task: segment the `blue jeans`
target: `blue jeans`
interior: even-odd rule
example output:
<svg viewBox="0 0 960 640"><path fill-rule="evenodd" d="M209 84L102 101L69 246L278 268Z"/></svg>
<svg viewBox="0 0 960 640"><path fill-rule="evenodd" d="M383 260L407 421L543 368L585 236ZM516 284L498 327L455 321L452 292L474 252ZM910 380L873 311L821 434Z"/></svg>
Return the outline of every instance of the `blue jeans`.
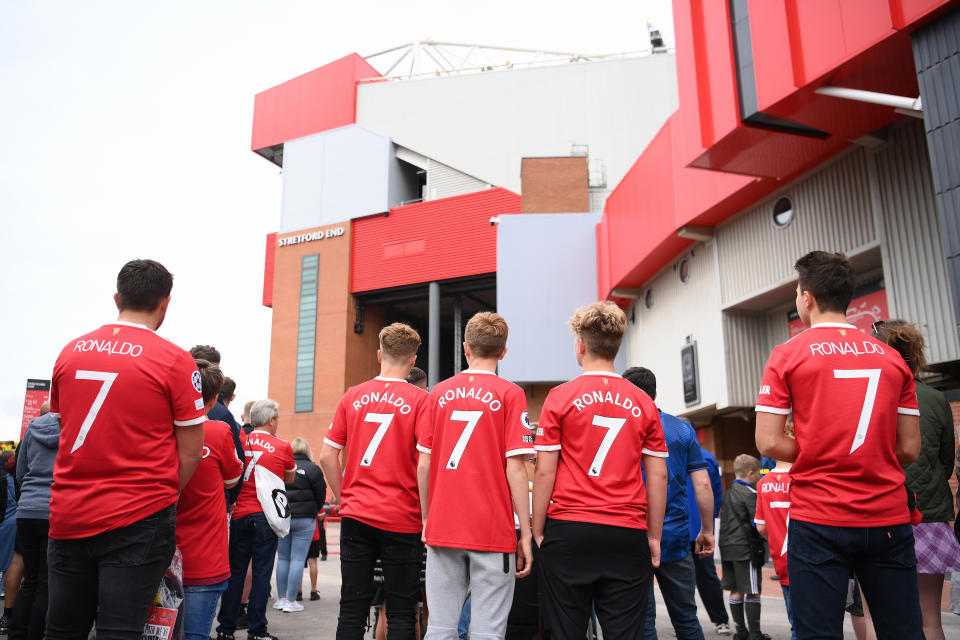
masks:
<svg viewBox="0 0 960 640"><path fill-rule="evenodd" d="M695 600L696 577L693 557L692 554L673 562L662 563L654 572L678 640L704 640L704 635L697 616L697 606ZM655 626L656 612L654 592L651 587L648 602L644 635L645 640L657 640L657 635Z"/></svg>
<svg viewBox="0 0 960 640"><path fill-rule="evenodd" d="M788 567L792 594L799 597L791 602L798 638L824 640L843 639L843 623L849 577L855 572L872 615L879 640L923 640L922 620L919 602L913 530L910 524L881 527L836 527L809 523L791 519L788 531Z"/></svg>
<svg viewBox="0 0 960 640"><path fill-rule="evenodd" d="M247 609L247 619L248 629L251 634L264 634L267 630L266 607L270 591L270 580L277 547L277 538L262 512L231 520L229 556L231 572L227 588L223 595L218 618L218 633L232 635L235 631L240 609L241 599L248 564L252 562L252 580Z"/></svg>
<svg viewBox="0 0 960 640"><path fill-rule="evenodd" d="M458 625L458 635L460 640L467 640L471 616L471 596L468 596L463 606Z"/></svg>
<svg viewBox="0 0 960 640"><path fill-rule="evenodd" d="M791 626L791 640L795 640L797 638L793 620L790 586L781 584L781 590L783 594L784 602L789 622Z"/></svg>
<svg viewBox="0 0 960 640"><path fill-rule="evenodd" d="M294 600L302 585L303 568L316 525L316 519L308 517L291 518L290 533L278 541L278 551L276 575L278 598L285 598L289 600Z"/></svg>
<svg viewBox="0 0 960 640"><path fill-rule="evenodd" d="M184 585L183 631L185 640L208 640L218 602L222 593L226 590L228 581L224 581L209 585Z"/></svg>
<svg viewBox="0 0 960 640"><path fill-rule="evenodd" d="M729 619L725 605L721 583L717 574L714 555L703 558L693 557L694 564L696 571L696 586L711 621L715 624L728 623ZM691 544L691 554L696 551L696 544L694 540Z"/></svg>

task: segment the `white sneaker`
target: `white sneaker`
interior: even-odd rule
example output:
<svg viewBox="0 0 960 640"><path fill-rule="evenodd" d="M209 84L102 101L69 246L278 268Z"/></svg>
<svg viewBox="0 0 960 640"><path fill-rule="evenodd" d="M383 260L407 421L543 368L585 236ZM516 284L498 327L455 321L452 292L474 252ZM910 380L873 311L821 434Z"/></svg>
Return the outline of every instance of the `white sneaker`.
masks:
<svg viewBox="0 0 960 640"><path fill-rule="evenodd" d="M304 606L301 604L294 601L286 601L285 605L282 610L285 612L299 612L304 610Z"/></svg>
<svg viewBox="0 0 960 640"><path fill-rule="evenodd" d="M285 598L280 598L275 601L273 605L273 609L280 610L284 609L288 602Z"/></svg>
<svg viewBox="0 0 960 640"><path fill-rule="evenodd" d="M727 623L718 623L716 626L716 631L718 635L731 635L732 631L730 627Z"/></svg>

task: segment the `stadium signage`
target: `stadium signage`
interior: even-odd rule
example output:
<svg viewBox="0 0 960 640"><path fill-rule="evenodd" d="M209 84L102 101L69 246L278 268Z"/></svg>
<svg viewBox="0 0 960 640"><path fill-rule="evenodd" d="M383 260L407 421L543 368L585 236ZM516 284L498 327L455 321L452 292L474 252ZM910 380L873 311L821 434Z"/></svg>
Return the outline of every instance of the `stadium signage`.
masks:
<svg viewBox="0 0 960 640"><path fill-rule="evenodd" d="M280 247L288 246L330 238L339 237L343 236L345 232L343 226L329 229L317 231L281 238L278 242Z"/></svg>

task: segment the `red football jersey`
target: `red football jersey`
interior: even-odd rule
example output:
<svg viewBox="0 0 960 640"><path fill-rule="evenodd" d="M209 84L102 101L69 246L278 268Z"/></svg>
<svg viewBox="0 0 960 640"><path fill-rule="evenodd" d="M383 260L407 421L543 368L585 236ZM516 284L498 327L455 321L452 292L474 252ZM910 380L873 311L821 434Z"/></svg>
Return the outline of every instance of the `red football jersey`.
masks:
<svg viewBox="0 0 960 640"><path fill-rule="evenodd" d="M762 478L756 486L757 496L755 523L766 525L770 552L780 584L789 586L787 554L787 533L790 504L790 472L774 468Z"/></svg>
<svg viewBox="0 0 960 640"><path fill-rule="evenodd" d="M231 517L235 519L262 512L262 508L257 495L254 467L260 465L269 470L283 480L285 472L296 470L296 464L294 460L291 445L286 441L275 436L264 430L257 429L248 434L244 440L245 469L243 475L243 482Z"/></svg>
<svg viewBox="0 0 960 640"><path fill-rule="evenodd" d="M383 530L404 533L421 532L422 524L417 477L418 452L417 443L423 430L432 428L433 415L431 398L427 392L403 380L379 377L348 389L338 405L324 442L338 449L347 449L342 488L340 515L352 518Z"/></svg>
<svg viewBox="0 0 960 640"><path fill-rule="evenodd" d="M560 451L557 473L548 516L554 519L602 524L639 529L647 529L647 497L641 473L641 453L666 458L668 451L658 411L652 399L636 386L614 373L588 372L550 391L542 409L535 447L539 451Z"/></svg>
<svg viewBox="0 0 960 640"><path fill-rule="evenodd" d="M214 584L229 578L230 570L228 552L228 524L224 485L238 481L243 471L243 466L237 455L229 425L218 421L208 420L204 426L204 443L202 460L187 485L181 493L177 506L176 540L183 556L183 578L185 584Z"/></svg>
<svg viewBox="0 0 960 640"><path fill-rule="evenodd" d="M127 526L176 503L178 490L178 457L174 428L205 422L200 375L190 354L142 325L118 321L106 325L69 343L61 352L54 367L50 396L51 412L61 417L61 431L50 502L50 537L57 539L83 538Z"/></svg>
<svg viewBox="0 0 960 640"><path fill-rule="evenodd" d="M426 530L426 542L432 546L499 552L514 552L517 544L512 498L505 474L507 457L534 454L525 394L520 387L487 371L467 370L436 385L431 394L434 400L434 420L432 429L424 429L419 441L419 450L431 453L429 493L429 512Z"/></svg>
<svg viewBox="0 0 960 640"><path fill-rule="evenodd" d="M908 523L910 518L903 490L905 476L895 455L898 414L919 415L913 375L897 351L848 324L825 323L814 326L774 349L764 371L756 411L787 415L793 413L798 456L791 470L791 519L818 524L847 527L870 527Z"/></svg>

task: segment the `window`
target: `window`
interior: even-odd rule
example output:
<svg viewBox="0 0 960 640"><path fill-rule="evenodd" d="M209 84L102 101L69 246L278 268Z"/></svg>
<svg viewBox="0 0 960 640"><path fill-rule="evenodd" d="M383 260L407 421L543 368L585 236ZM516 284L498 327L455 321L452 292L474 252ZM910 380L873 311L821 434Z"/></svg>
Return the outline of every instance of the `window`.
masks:
<svg viewBox="0 0 960 640"><path fill-rule="evenodd" d="M685 283L689 280L690 274L690 267L688 259L683 258L679 264L678 269L678 275L681 283Z"/></svg>
<svg viewBox="0 0 960 640"><path fill-rule="evenodd" d="M318 274L318 266L319 254L302 257L299 309L299 319L295 385L295 412L308 412L313 410L314 367L315 362Z"/></svg>
<svg viewBox="0 0 960 640"><path fill-rule="evenodd" d="M653 297L652 289L648 289L644 297L644 304L646 309L652 309L653 303L654 302Z"/></svg>
<svg viewBox="0 0 960 640"><path fill-rule="evenodd" d="M780 228L784 228L789 225L792 220L794 214L792 202L789 197L781 197L775 202L773 209L773 220L775 225Z"/></svg>

